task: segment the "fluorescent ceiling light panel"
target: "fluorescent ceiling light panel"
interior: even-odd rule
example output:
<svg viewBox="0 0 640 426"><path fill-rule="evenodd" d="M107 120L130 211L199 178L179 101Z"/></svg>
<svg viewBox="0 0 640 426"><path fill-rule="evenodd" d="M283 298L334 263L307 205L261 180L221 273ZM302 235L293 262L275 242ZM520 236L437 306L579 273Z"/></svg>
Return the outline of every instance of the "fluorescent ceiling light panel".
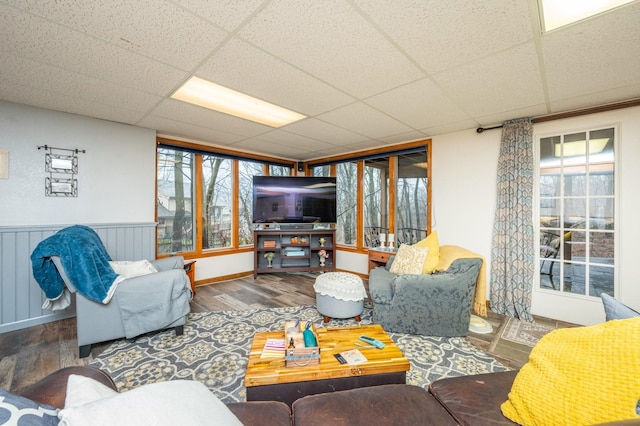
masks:
<svg viewBox="0 0 640 426"><path fill-rule="evenodd" d="M550 31L596 15L632 2L633 0L539 0L542 11L543 21L543 31Z"/></svg>
<svg viewBox="0 0 640 426"><path fill-rule="evenodd" d="M192 77L171 96L172 98L221 112L276 128L306 118L306 116L269 103L208 81L194 76Z"/></svg>

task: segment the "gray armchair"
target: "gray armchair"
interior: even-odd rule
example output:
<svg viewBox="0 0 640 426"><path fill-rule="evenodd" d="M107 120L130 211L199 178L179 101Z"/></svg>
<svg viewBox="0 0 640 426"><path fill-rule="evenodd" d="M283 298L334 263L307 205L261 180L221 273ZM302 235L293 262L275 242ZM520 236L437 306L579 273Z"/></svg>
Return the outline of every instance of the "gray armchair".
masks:
<svg viewBox="0 0 640 426"><path fill-rule="evenodd" d="M446 271L427 275L421 274L394 275L388 269L393 259L389 261L387 267L379 267L370 271L369 280L369 290L373 305L373 320L382 325L386 331L413 334L447 337L466 336L468 332L473 298L482 260L478 258L462 258L454 261Z"/></svg>
<svg viewBox="0 0 640 426"><path fill-rule="evenodd" d="M80 358L87 357L90 353L92 344L125 337L132 338L148 332L175 327L176 335L181 335L190 309L189 302L191 295L190 284L183 267L184 263L183 258L178 256L160 259L150 262L159 272L125 279L119 284L111 301L107 304L98 303L87 298L78 293L65 272L59 257L53 255L51 259L58 270L68 289L76 295L77 334Z"/></svg>
<svg viewBox="0 0 640 426"><path fill-rule="evenodd" d="M151 261L152 268L148 268L144 274L118 275L111 266L111 259L98 235L89 227L76 225L62 230L39 243L31 257L34 276L48 298L44 308L62 309L69 304L70 293L75 293L79 355L82 359L90 354L92 344L124 337L131 338L153 331L175 327L177 336L181 334L190 309L189 302L192 296L190 282L184 269L183 257L175 256Z"/></svg>

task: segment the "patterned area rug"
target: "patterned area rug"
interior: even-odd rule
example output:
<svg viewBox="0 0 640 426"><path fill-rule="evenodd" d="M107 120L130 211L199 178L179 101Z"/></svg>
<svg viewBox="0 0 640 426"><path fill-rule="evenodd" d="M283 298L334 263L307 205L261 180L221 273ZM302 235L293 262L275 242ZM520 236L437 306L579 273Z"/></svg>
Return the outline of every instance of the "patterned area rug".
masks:
<svg viewBox="0 0 640 426"><path fill-rule="evenodd" d="M147 334L132 340L120 340L113 343L90 364L108 372L117 384L119 391L126 391L148 383L178 379L199 380L225 403L246 401L246 394L243 382L252 336L257 332L282 330L284 320L312 320L317 327L330 327L356 325L354 320L331 320L328 325L323 324L322 318L314 306L301 306L284 308L192 313L184 328L184 335L176 337L173 330ZM407 374L407 383L426 388L430 382L441 378L509 370L465 338L446 338L388 333L410 361L411 369ZM371 309L364 309L361 324L371 324Z"/></svg>
<svg viewBox="0 0 640 426"><path fill-rule="evenodd" d="M538 340L551 331L552 331L556 328L551 326L540 324L524 322L514 318L509 318L508 322L503 331L501 338L516 343L534 347Z"/></svg>

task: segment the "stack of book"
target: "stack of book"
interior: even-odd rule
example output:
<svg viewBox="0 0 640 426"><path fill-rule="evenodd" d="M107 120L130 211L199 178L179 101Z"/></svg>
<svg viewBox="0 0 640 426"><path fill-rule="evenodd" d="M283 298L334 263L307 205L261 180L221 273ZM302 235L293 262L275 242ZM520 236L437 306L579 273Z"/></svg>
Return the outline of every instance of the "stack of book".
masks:
<svg viewBox="0 0 640 426"><path fill-rule="evenodd" d="M276 246L276 241L274 240L265 240L263 243L264 248L275 248Z"/></svg>
<svg viewBox="0 0 640 426"><path fill-rule="evenodd" d="M266 341L261 354L261 358L265 358L284 357L285 351L285 343L284 339L273 339L271 338Z"/></svg>

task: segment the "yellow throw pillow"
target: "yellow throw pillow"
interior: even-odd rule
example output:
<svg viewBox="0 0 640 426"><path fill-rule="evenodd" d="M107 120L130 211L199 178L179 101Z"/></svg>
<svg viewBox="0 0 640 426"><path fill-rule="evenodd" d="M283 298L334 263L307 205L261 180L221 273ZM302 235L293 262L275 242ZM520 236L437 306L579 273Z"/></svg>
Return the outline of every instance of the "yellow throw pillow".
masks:
<svg viewBox="0 0 640 426"><path fill-rule="evenodd" d="M401 244L396 254L389 270L392 273L397 275L408 274L422 274L423 266L428 253L428 248L424 247L418 247L410 245Z"/></svg>
<svg viewBox="0 0 640 426"><path fill-rule="evenodd" d="M424 263L422 273L425 274L430 274L434 272L439 262L439 243L438 238L437 231L432 231L426 238L413 245L419 247L428 247L428 254L426 259Z"/></svg>
<svg viewBox="0 0 640 426"><path fill-rule="evenodd" d="M625 419L637 418L636 405L640 397L640 317L609 321L600 325L555 330L543 337L532 350L528 361L517 374L506 402L501 405L502 413L509 419L520 424L551 425L555 426L596 424Z"/></svg>

